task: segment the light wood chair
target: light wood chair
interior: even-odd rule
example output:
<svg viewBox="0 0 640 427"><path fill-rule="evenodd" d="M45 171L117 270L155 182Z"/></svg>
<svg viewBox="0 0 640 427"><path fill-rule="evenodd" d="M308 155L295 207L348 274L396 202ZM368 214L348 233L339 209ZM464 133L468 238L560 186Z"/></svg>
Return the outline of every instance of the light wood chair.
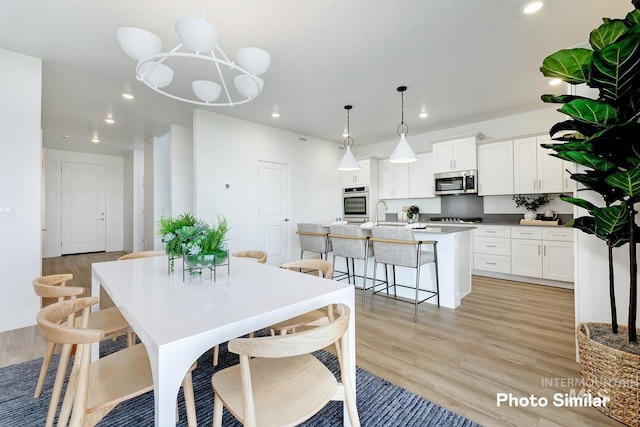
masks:
<svg viewBox="0 0 640 427"><path fill-rule="evenodd" d="M232 256L246 258L251 258L256 259L258 263L266 263L268 256L267 252L258 250L250 250L248 251L241 251L233 253L232 252ZM213 350L212 364L215 368L219 363L219 345L216 345ZM249 336L253 338L253 333L250 333Z"/></svg>
<svg viewBox="0 0 640 427"><path fill-rule="evenodd" d="M35 293L42 298L54 298L59 302L75 298L84 294L85 289L81 287L74 287L66 286L67 282L73 279L73 274L57 274L35 278L32 283ZM104 330L106 338L114 338L130 331L130 326L117 308L111 307L89 314L88 321L89 328ZM66 369L63 375L56 375L53 388L46 422L46 426L52 426L66 375ZM47 349L44 357L34 393L34 398L40 397L44 382L57 343L48 340ZM62 351L59 363L68 366L71 348L68 352ZM83 318L79 318L76 322L81 322Z"/></svg>
<svg viewBox="0 0 640 427"><path fill-rule="evenodd" d="M118 260L124 260L141 258L150 257L162 256L166 255L166 251L160 251L151 250L147 251L142 251L125 254L118 258Z"/></svg>
<svg viewBox="0 0 640 427"><path fill-rule="evenodd" d="M377 226L373 227L371 240L375 251L374 272L371 299L371 310L374 306L374 295L385 291L388 296L390 284L388 278L387 267L392 265L392 284L394 292L393 298L397 298L396 286L413 290L415 295L412 302L414 306L414 322L417 322L418 305L423 302L435 297L437 301L437 306L440 307L439 296L439 289L437 241L425 240L416 240L414 231L410 228ZM396 266L416 269L415 285L397 284L395 278ZM430 263L434 264L434 290L424 289L420 286L420 275L421 267ZM385 288L376 290L379 284L376 280L377 264L384 264L385 278Z"/></svg>
<svg viewBox="0 0 640 427"><path fill-rule="evenodd" d="M340 347L347 348L345 333L348 327L350 311L347 306L340 304L336 306L337 318L328 324L305 332L281 336L233 339L229 343L229 350L239 355L240 364L216 372L212 378L212 386L214 390L213 427L222 426L223 407L227 409L246 427L292 426L297 425L310 418L319 411L331 400L345 401L352 426L360 426L349 362L344 351L338 354L342 383L337 382L335 375L310 353L340 341Z"/></svg>
<svg viewBox="0 0 640 427"><path fill-rule="evenodd" d="M329 319L330 312L326 308L312 311L276 324L269 326L271 334L275 335L276 333L283 334L291 333L304 327L313 326L323 319ZM281 268L299 271L309 274L314 273L327 279L332 279L333 275L333 265L326 260L306 258L304 259L289 261L281 264Z"/></svg>
<svg viewBox="0 0 640 427"><path fill-rule="evenodd" d="M90 307L100 302L96 297L86 297L55 303L44 308L39 312L36 318L41 335L48 341L63 345L63 351L76 345L77 349L64 400L57 424L65 427L71 416L70 425L90 427L96 424L121 402L153 390L153 380L147 352L143 343L116 352L91 362L91 345L105 339L105 331L100 329L88 329ZM195 363L187 373L183 382L183 388L187 410L188 426L197 427L191 372L196 367ZM63 376L67 369L66 364L60 363L58 369L58 375ZM75 312L83 312L81 325L76 325Z"/></svg>
<svg viewBox="0 0 640 427"><path fill-rule="evenodd" d="M266 263L268 257L267 252L263 251L255 250L250 250L248 251L242 251L233 253L232 256L238 257L242 257L251 258L257 259L257 262L262 264Z"/></svg>

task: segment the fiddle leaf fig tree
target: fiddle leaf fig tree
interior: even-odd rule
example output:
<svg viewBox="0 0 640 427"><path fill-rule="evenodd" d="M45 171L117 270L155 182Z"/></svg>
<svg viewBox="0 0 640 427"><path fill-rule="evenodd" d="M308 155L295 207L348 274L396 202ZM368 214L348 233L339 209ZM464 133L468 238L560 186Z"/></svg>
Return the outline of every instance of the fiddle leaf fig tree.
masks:
<svg viewBox="0 0 640 427"><path fill-rule="evenodd" d="M632 0L634 8L624 19L604 18L602 25L590 33L589 42L591 49L583 48L563 49L544 59L541 70L545 76L560 79L572 85L586 85L599 93L595 99L577 95L545 95L541 97L544 102L562 104L558 111L570 118L555 124L549 132L555 143L544 145L554 151L553 155L582 166L570 176L587 190L601 195L604 207L578 197L560 196L563 200L586 210L589 214L572 220L569 225L606 241L609 255L609 288L613 333L618 331L614 286L613 249L629 243L629 302L628 323L629 341L637 343L636 324L637 298L637 271L636 244L640 231L637 226L635 205L640 199L640 0Z"/></svg>

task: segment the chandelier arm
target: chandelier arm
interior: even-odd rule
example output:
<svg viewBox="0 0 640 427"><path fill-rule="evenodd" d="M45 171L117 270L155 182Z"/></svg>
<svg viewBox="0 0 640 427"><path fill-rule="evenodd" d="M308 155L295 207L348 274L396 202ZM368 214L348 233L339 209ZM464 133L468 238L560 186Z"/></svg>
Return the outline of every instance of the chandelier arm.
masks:
<svg viewBox="0 0 640 427"><path fill-rule="evenodd" d="M149 62L149 59L159 57L159 61L155 61L155 64L143 73L141 74L136 73L138 81L144 81L146 75L155 69L161 64L168 59L169 56L163 53L162 56L156 55L143 59L138 60L138 64ZM166 54L173 54L183 46L180 42L177 46Z"/></svg>
<svg viewBox="0 0 640 427"><path fill-rule="evenodd" d="M233 107L234 103L229 92L226 82L223 76L218 62L214 62L218 73L224 90L228 100L230 106ZM212 50L212 54L213 56L213 52Z"/></svg>
<svg viewBox="0 0 640 427"><path fill-rule="evenodd" d="M220 47L218 44L216 44L215 49L217 49L224 59L227 64L228 62L229 67L232 69L236 68L236 64L232 61L231 61ZM214 58L215 58L215 53L212 51L211 53Z"/></svg>

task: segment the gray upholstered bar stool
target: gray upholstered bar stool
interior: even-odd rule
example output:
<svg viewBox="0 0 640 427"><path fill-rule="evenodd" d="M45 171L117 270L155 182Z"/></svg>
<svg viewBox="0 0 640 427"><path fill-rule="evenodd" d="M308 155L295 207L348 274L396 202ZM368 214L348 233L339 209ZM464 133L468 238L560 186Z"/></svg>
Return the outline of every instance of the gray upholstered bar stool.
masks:
<svg viewBox="0 0 640 427"><path fill-rule="evenodd" d="M417 322L417 312L419 304L436 296L438 308L440 306L437 251L437 241L416 240L413 229L402 227L388 227L378 226L372 228L372 235L371 239L375 252L374 270L371 302L371 306L373 310L375 294L385 291L389 293L389 284L387 272L388 265L392 265L392 274L394 294L397 299L396 286L415 290L414 305L414 322ZM420 288L420 266L434 262L435 282L435 291ZM395 270L396 266L412 268L416 269L415 285L411 286L404 284L396 284ZM376 290L376 280L377 264L384 264L386 280L386 289ZM431 246L431 250L425 250L424 246Z"/></svg>
<svg viewBox="0 0 640 427"><path fill-rule="evenodd" d="M353 276L353 283L355 286L357 277L363 277L362 288L362 303L364 306L365 300L366 286L368 266L368 259L370 254L369 247L369 236L365 235L363 229L358 225L330 225L330 232L329 236L333 251L333 267L335 272L335 263L337 257L344 257L347 269L346 276L350 284ZM364 260L363 275L361 276L356 275L354 259Z"/></svg>
<svg viewBox="0 0 640 427"><path fill-rule="evenodd" d="M327 254L332 251L331 243L328 238L329 231L328 227L319 224L307 223L299 223L297 226L300 243L301 253L300 258L304 258L304 251L319 253L321 259L327 260Z"/></svg>

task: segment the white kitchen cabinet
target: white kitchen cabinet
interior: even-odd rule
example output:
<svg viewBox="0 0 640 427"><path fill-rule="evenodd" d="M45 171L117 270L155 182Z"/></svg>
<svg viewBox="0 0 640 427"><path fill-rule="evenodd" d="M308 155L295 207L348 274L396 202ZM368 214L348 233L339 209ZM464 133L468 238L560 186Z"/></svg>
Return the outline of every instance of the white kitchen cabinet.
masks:
<svg viewBox="0 0 640 427"><path fill-rule="evenodd" d="M380 199L406 198L410 198L409 187L410 187L409 180L409 163L391 163L387 158L378 162L379 196Z"/></svg>
<svg viewBox="0 0 640 427"><path fill-rule="evenodd" d="M357 185L371 185L371 162L370 158L365 160L359 160L360 169L356 171L340 171L340 181L342 187L349 187Z"/></svg>
<svg viewBox="0 0 640 427"><path fill-rule="evenodd" d="M572 193L576 188L576 181L571 179L571 172L575 172L576 168L575 164L569 161L563 160L563 192L568 193Z"/></svg>
<svg viewBox="0 0 640 427"><path fill-rule="evenodd" d="M473 170L477 169L477 149L476 144L477 140L475 136L437 143L433 143L433 149L434 173L446 172L464 170Z"/></svg>
<svg viewBox="0 0 640 427"><path fill-rule="evenodd" d="M514 194L556 193L560 193L564 191L565 165L561 159L551 156L552 150L543 148L539 145L550 142L549 136L540 136L519 139L513 141L514 189Z"/></svg>
<svg viewBox="0 0 640 427"><path fill-rule="evenodd" d="M492 195L509 195L514 194L514 171L513 140L501 142L479 145L477 150L478 154L478 162L479 196Z"/></svg>
<svg viewBox="0 0 640 427"><path fill-rule="evenodd" d="M512 227L511 252L511 274L569 282L573 282L573 230L569 228L564 229L540 227Z"/></svg>
<svg viewBox="0 0 640 427"><path fill-rule="evenodd" d="M510 226L494 226L478 225L474 230L473 253L473 269L480 270L511 274L511 251Z"/></svg>
<svg viewBox="0 0 640 427"><path fill-rule="evenodd" d="M417 154L418 160L415 162L409 163L409 197L414 198L421 198L434 197L433 155L432 153Z"/></svg>

